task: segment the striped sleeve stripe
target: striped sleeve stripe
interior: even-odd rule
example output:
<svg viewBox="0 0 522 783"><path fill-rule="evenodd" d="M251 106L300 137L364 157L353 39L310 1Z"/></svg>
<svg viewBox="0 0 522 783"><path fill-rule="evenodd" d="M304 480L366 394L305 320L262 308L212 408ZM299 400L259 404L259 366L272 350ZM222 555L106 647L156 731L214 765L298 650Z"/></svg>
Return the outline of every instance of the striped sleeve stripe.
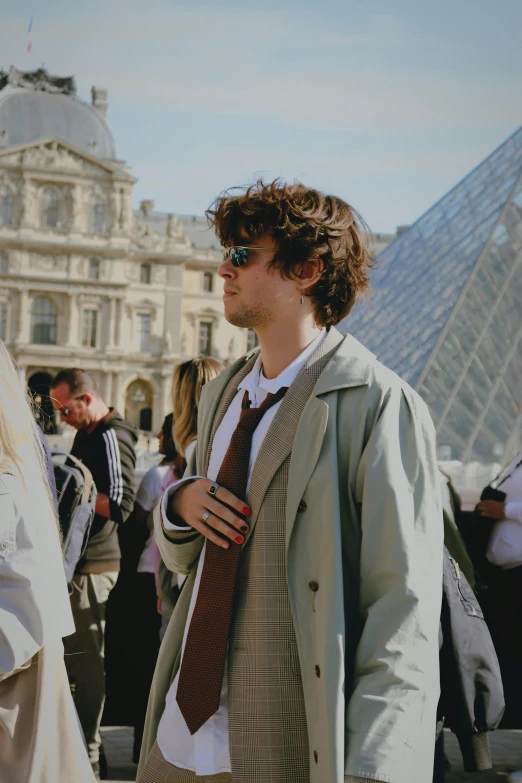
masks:
<svg viewBox="0 0 522 783"><path fill-rule="evenodd" d="M111 429L109 432L111 439L115 456L115 501L119 504L121 503L123 495L123 480L119 444L115 432Z"/></svg>
<svg viewBox="0 0 522 783"><path fill-rule="evenodd" d="M119 445L114 431L111 429L102 434L106 444L108 464L109 468L110 485L109 498L119 505L121 502L123 494L123 479L121 465Z"/></svg>

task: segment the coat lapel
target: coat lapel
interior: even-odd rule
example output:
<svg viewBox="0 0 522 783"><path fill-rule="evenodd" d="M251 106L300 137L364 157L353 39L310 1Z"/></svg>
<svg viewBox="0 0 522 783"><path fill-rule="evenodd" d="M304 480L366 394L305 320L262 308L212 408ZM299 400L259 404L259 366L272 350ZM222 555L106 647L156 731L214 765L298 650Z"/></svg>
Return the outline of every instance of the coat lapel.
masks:
<svg viewBox="0 0 522 783"><path fill-rule="evenodd" d="M224 369L218 377L208 383L203 388L198 413L197 464L197 474L206 477L207 459L210 439L215 431L213 425L217 410L220 406L221 399L231 379L235 377L251 359L257 357L257 350L242 357L230 366Z"/></svg>
<svg viewBox="0 0 522 783"><path fill-rule="evenodd" d="M257 358L258 352L256 351L245 360L236 373L235 371L232 376L226 385L220 397L214 412L213 417L209 417L209 423L211 427L208 437L208 445L206 451L204 471L204 475L207 475L210 458L214 439L216 431L238 390L238 386L246 375L251 371Z"/></svg>
<svg viewBox="0 0 522 783"><path fill-rule="evenodd" d="M275 474L292 451L295 436L302 413L314 390L315 385L322 371L344 338L335 329L331 329L289 388L278 410L264 440L253 468L250 486L247 500L251 509L249 537L254 529L265 494Z"/></svg>

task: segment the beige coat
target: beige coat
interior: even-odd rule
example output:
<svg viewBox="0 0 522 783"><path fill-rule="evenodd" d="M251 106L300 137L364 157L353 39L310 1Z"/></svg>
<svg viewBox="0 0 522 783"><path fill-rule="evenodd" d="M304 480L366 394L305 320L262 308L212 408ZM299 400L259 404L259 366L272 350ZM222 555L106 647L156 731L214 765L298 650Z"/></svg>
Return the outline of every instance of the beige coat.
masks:
<svg viewBox="0 0 522 783"><path fill-rule="evenodd" d="M441 597L443 528L434 431L427 409L419 397L352 337L346 336L318 379L298 424L290 460L286 508L286 559L288 588L302 675L310 749L319 761L311 764L311 783L342 783L345 774L398 783L430 783L432 776L435 714L439 691L438 636ZM166 564L171 570L189 574L160 651L147 716L141 765L153 745L168 690L178 668L183 635L202 539L170 542L163 533L160 512L155 510L156 538ZM205 475L209 443L216 410L225 387L245 362L244 358L227 369L204 389L199 412L197 449L186 475ZM254 525L262 502L248 497Z"/></svg>
<svg viewBox="0 0 522 783"><path fill-rule="evenodd" d="M0 783L94 783L95 778L91 768L70 690L65 669L62 636L72 633L74 629L57 533L52 527L54 520L46 519L15 476L3 473L0 479Z"/></svg>

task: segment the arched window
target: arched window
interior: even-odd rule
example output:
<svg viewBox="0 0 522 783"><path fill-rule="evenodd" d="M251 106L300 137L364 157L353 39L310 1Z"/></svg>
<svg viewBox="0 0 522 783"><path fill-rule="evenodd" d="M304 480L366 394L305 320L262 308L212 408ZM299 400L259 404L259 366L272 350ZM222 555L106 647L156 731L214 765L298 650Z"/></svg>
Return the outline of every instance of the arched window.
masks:
<svg viewBox="0 0 522 783"><path fill-rule="evenodd" d="M151 265L147 263L143 263L145 264L141 264L140 271L140 283L145 284L151 284Z"/></svg>
<svg viewBox="0 0 522 783"><path fill-rule="evenodd" d="M100 280L100 261L97 259L90 259L89 264L89 279L94 280Z"/></svg>
<svg viewBox="0 0 522 783"><path fill-rule="evenodd" d="M32 306L31 315L31 320L32 342L38 344L56 344L57 338L57 311L54 303L49 297L41 296L35 299Z"/></svg>
<svg viewBox="0 0 522 783"><path fill-rule="evenodd" d="M41 209L41 223L43 227L57 228L59 217L59 194L54 188L45 188L42 194Z"/></svg>
<svg viewBox="0 0 522 783"><path fill-rule="evenodd" d="M105 229L105 224L106 208L104 199L99 194L94 194L91 198L88 219L88 229L89 233L98 234L104 233Z"/></svg>
<svg viewBox="0 0 522 783"><path fill-rule="evenodd" d="M14 194L12 189L7 184L2 184L0 187L0 224L9 225L13 223L14 211Z"/></svg>

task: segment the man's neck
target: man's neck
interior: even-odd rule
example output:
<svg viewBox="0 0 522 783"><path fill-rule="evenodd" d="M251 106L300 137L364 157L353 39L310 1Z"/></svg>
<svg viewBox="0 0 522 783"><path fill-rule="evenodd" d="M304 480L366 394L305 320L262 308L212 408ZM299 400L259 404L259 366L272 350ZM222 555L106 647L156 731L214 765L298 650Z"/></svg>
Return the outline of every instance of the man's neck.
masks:
<svg viewBox="0 0 522 783"><path fill-rule="evenodd" d="M108 406L104 402L100 401L100 403L95 403L93 406L93 412L92 410L93 417L87 428L87 433L90 435L96 428L100 421L102 421L109 414L110 410Z"/></svg>
<svg viewBox="0 0 522 783"><path fill-rule="evenodd" d="M315 323L311 314L310 316L293 323L277 324L270 324L258 331L258 335L264 376L268 379L275 378L292 363L319 334L322 330Z"/></svg>

